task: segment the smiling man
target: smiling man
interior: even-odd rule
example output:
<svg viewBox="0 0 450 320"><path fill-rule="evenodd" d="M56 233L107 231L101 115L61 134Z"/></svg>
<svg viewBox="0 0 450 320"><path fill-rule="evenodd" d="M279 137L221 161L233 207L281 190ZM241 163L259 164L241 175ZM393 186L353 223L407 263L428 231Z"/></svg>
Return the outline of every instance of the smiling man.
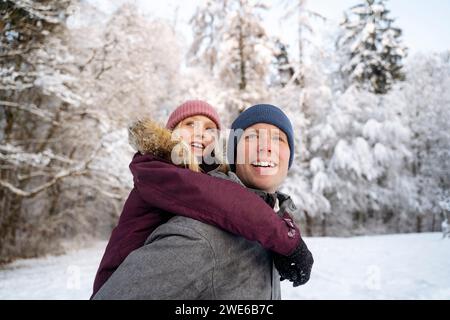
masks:
<svg viewBox="0 0 450 320"><path fill-rule="evenodd" d="M157 228L146 241L144 246L132 252L97 293L93 299L281 299L280 278L289 280L296 286L306 283L309 279L313 262L312 255L301 238L293 252L286 256L265 250L261 245L202 222L181 216L176 216ZM294 240L299 234L293 223L291 215L295 212L295 206L289 196L277 191L284 180L293 162L294 148L293 131L290 121L280 109L271 105L257 105L246 110L232 124L232 133L229 143L228 154L231 170L226 174L219 171L210 172L211 175L237 183L255 193L264 200L263 206L269 205L279 217L290 227L285 236ZM240 199L223 193L222 198L231 203L237 210L241 207L256 206L257 202L244 202ZM220 212L221 208L205 207L209 214Z"/></svg>
<svg viewBox="0 0 450 320"><path fill-rule="evenodd" d="M238 157L236 167L236 173L241 180L246 186L259 189L270 193L274 193L286 178L289 166L290 148L288 138L286 134L275 126L271 124L263 123L257 123L247 128L243 134L243 136L239 141L237 148Z"/></svg>
<svg viewBox="0 0 450 320"><path fill-rule="evenodd" d="M228 159L231 169L245 186L264 196L278 214L283 218L283 208L292 208L288 212L292 214L295 210L295 206L289 196L278 191L280 187L286 178L294 159L294 133L291 122L281 109L275 106L267 104L254 105L246 110L233 122L228 149ZM304 242L289 258L274 254L274 262L283 279L288 278L294 282L294 286L308 282L313 262L313 257ZM288 268L292 264L292 269Z"/></svg>

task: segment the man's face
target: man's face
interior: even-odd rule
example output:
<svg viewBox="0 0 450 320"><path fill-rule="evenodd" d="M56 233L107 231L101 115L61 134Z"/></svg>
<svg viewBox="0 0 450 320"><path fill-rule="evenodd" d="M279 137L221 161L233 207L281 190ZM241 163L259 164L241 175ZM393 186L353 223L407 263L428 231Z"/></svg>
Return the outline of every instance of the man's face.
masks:
<svg viewBox="0 0 450 320"><path fill-rule="evenodd" d="M273 125L264 123L258 123L246 129L238 143L237 149L236 174L246 186L268 192L273 194L277 190L287 176L289 163L290 149L286 134Z"/></svg>

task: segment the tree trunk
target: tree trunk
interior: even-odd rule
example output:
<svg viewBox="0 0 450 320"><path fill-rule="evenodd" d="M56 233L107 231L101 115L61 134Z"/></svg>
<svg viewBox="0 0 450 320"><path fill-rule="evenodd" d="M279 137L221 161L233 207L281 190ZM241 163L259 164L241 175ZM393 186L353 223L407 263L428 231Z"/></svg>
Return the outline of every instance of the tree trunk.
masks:
<svg viewBox="0 0 450 320"><path fill-rule="evenodd" d="M430 231L434 232L436 231L435 228L436 220L436 216L434 213L432 216L432 230Z"/></svg>
<svg viewBox="0 0 450 320"><path fill-rule="evenodd" d="M240 68L240 76L239 89L242 91L246 89L247 82L246 77L246 69L244 53L244 38L242 28L242 21L240 21L239 26L239 48Z"/></svg>
<svg viewBox="0 0 450 320"><path fill-rule="evenodd" d="M421 233L422 231L422 225L423 217L420 215L419 214L416 218L416 231L417 233Z"/></svg>
<svg viewBox="0 0 450 320"><path fill-rule="evenodd" d="M307 211L304 211L305 217L306 226L306 230L305 231L307 236L312 236L312 223L313 225L312 217L309 215Z"/></svg>
<svg viewBox="0 0 450 320"><path fill-rule="evenodd" d="M325 237L327 236L326 223L326 216L323 216L322 221L322 236Z"/></svg>

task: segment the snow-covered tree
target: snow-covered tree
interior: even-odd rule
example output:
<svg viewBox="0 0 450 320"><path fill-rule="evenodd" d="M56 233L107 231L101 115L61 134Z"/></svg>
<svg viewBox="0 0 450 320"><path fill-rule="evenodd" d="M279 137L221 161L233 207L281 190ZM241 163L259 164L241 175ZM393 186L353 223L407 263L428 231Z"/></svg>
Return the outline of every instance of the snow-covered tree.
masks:
<svg viewBox="0 0 450 320"><path fill-rule="evenodd" d="M412 178L407 169L412 161L412 155L408 148L410 141L410 133L407 127L403 125L398 117L386 106L381 106L378 96L352 87L342 95L333 97L336 101L328 105L326 112L313 115L310 131L310 166L312 189L314 193L318 193L328 200L331 212L330 221L326 224L334 226L332 232L342 233L346 229L351 232L384 231L389 224L393 229L400 228L404 218L411 212L415 204L415 186Z"/></svg>
<svg viewBox="0 0 450 320"><path fill-rule="evenodd" d="M386 7L386 0L364 0L363 3L353 6L346 15L344 20L341 24L344 30L344 34L339 41L340 50L347 52L348 58L346 63L342 67L342 71L348 76L350 84L357 84L363 88L368 89L377 94L383 94L387 93L395 82L404 79L404 75L402 70L403 64L403 60L406 56L406 49L401 40L402 31L393 25L394 19L388 17L390 11Z"/></svg>
<svg viewBox="0 0 450 320"><path fill-rule="evenodd" d="M65 47L53 42L52 48L45 47L47 43L52 41L52 34L60 33L64 26L64 22L69 13L71 1L19 1L0 1L0 31L0 116L0 149L0 197L2 201L0 212L0 258L4 261L20 252L28 246L31 252L38 244L27 243L28 238L22 230L44 230L43 226L25 217L26 198L34 196L52 186L61 179L78 174L83 171L83 166L77 166L65 157L56 154L46 148L47 140L52 137L50 133L52 129L61 125L55 110L54 100L49 97L54 95L56 99L62 99L66 105L75 102L76 98L68 87L71 80L63 61L66 56ZM55 170L60 164L73 165L69 170ZM58 47L61 51L56 53Z"/></svg>
<svg viewBox="0 0 450 320"><path fill-rule="evenodd" d="M192 28L194 39L190 47L188 55L188 60L192 63L206 65L209 72L213 72L217 63L218 55L218 51L223 35L224 21L228 12L228 6L227 1L208 0L203 6L197 7L195 13L190 20L190 24Z"/></svg>
<svg viewBox="0 0 450 320"><path fill-rule="evenodd" d="M437 229L440 210L439 202L445 200L450 189L450 162L448 161L450 154L450 95L447 89L450 85L450 54L446 52L439 54L417 55L410 59L405 67L407 80L386 96L386 104L395 109L412 132L412 138L410 148L413 154L414 160L411 170L417 187L418 204L414 211L416 215L416 231Z"/></svg>
<svg viewBox="0 0 450 320"><path fill-rule="evenodd" d="M87 22L72 30L71 35L72 46L78 56L84 58L85 64L82 71L83 81L88 90L84 90L84 100L94 109L102 110L110 119L120 120L120 125L124 126L131 119L145 115L149 115L158 120L164 120L167 115L165 111L178 103L177 98L181 55L175 32L166 22L150 19L142 16L136 6L127 2L118 8L104 25L99 25L95 20Z"/></svg>
<svg viewBox="0 0 450 320"><path fill-rule="evenodd" d="M334 68L333 53L322 50L311 50L311 60L315 63L305 65L306 76L304 86L301 90L292 84L278 91L279 95L274 95L276 101L288 110L295 128L300 131L297 143L297 156L286 186L298 204L301 218L302 212L308 233L342 235L357 232L378 232L408 230L402 223L407 221L417 202L415 183L410 170L414 158L410 150L411 137L407 124L403 123L395 108L381 96L353 87L344 92L334 91Z"/></svg>
<svg viewBox="0 0 450 320"><path fill-rule="evenodd" d="M89 21L91 7L84 2L67 2L61 7L62 1L35 2L31 1L16 1L2 10L9 34L3 37L2 54L16 56L9 60L0 60L2 77L0 119L0 195L2 199L0 213L0 257L5 260L19 256L31 256L59 248L59 241L37 241L41 238L57 239L86 234L95 235L108 234L120 211L120 204L132 184L127 166L133 154L127 143L126 124L138 116L149 114L158 119L166 116L167 106L177 103L178 90L175 78L180 70L176 39L172 29L161 22L144 19L132 7L124 6L104 24L96 25ZM24 49L19 50L21 41ZM48 21L46 11L50 10ZM22 29L26 36L21 36Z"/></svg>
<svg viewBox="0 0 450 320"><path fill-rule="evenodd" d="M273 76L274 79L271 82L271 84L278 84L283 87L290 83L292 80L296 85L300 85L300 81L298 77L294 77L295 73L295 69L291 61L288 50L288 46L281 41L280 39L276 39L275 42L274 58L275 58L274 64L276 69Z"/></svg>
<svg viewBox="0 0 450 320"><path fill-rule="evenodd" d="M195 36L191 50L191 54L196 56L196 60L202 62L203 58L212 71L213 76L221 82L224 90L228 91L226 104L233 115L242 110L250 104L265 99L269 77L269 69L273 56L273 45L268 36L259 13L267 8L260 1L244 0L220 1L208 1L206 6L198 10L192 21Z"/></svg>
<svg viewBox="0 0 450 320"><path fill-rule="evenodd" d="M323 16L316 12L308 9L307 0L286 0L287 8L285 18L288 18L292 16L296 16L297 33L298 57L298 64L296 67L295 78L298 85L304 86L305 69L305 63L306 49L309 47L313 47L313 43L309 37L314 34L312 23L312 19L319 19L323 21L326 19Z"/></svg>

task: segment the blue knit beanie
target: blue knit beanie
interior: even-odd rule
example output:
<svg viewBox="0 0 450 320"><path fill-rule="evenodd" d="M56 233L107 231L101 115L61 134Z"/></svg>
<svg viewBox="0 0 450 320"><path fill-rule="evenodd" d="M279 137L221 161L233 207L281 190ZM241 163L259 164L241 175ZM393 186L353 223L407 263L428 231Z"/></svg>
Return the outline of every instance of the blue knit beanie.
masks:
<svg viewBox="0 0 450 320"><path fill-rule="evenodd" d="M236 158L237 145L241 137L242 132L236 136L235 131L239 129L243 131L254 124L261 123L267 123L275 126L285 133L287 137L290 149L289 168L290 168L293 162L294 154L294 137L292 125L285 113L279 108L269 104L259 104L249 108L239 115L231 125L231 131L228 148L228 159L232 171L235 172L236 168L235 164Z"/></svg>

